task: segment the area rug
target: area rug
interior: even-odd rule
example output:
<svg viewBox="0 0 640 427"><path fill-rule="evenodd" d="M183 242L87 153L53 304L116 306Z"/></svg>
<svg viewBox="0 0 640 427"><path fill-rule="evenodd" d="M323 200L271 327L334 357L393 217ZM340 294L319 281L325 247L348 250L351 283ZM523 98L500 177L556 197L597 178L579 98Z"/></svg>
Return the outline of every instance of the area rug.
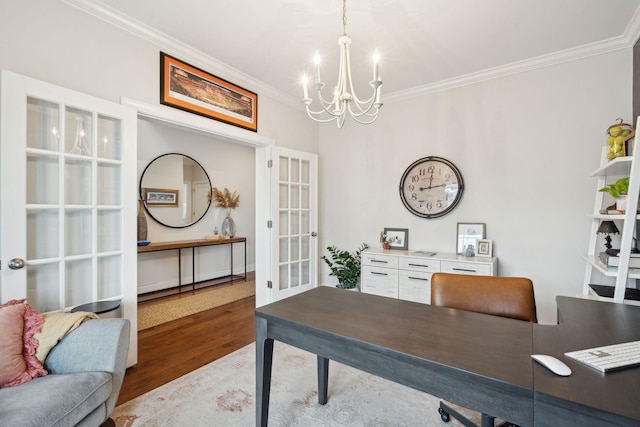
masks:
<svg viewBox="0 0 640 427"><path fill-rule="evenodd" d="M188 295L180 298L152 304L140 304L138 308L138 331L142 330L213 308L255 295L255 281L251 280L221 287L217 289L209 289L203 290L193 295Z"/></svg>
<svg viewBox="0 0 640 427"><path fill-rule="evenodd" d="M302 427L337 426L415 426L428 427L461 426L455 419L445 425L441 420L437 410L440 399L335 362L330 362L329 392L327 405L319 405L317 399L316 356L276 341L274 353L269 422L269 426L298 426ZM117 427L202 426L255 426L255 344L251 344L235 352L115 408L112 415Z"/></svg>

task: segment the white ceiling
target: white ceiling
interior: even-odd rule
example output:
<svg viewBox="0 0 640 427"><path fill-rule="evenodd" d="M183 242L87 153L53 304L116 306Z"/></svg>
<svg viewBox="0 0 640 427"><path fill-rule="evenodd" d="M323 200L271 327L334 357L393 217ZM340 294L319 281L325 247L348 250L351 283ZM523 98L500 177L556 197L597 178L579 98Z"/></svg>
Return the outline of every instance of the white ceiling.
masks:
<svg viewBox="0 0 640 427"><path fill-rule="evenodd" d="M353 39L351 50L354 79L366 83L371 79L370 55L376 47L381 53L380 73L383 80L383 98L397 98L449 84L490 77L496 73L515 72L537 66L633 45L640 31L639 0L347 0L347 33ZM64 0L84 9L100 8L104 19L125 21L145 28L144 33L155 32L178 46L183 42L195 52L233 67L226 72L245 76L271 88L297 103L302 96L299 76L312 71L312 55L317 48L323 57L322 76L328 87L332 87L337 77L338 38L342 33L342 0L100 0ZM220 75L237 83L233 76ZM363 85L357 85L356 90L364 90ZM257 92L257 87L246 87Z"/></svg>

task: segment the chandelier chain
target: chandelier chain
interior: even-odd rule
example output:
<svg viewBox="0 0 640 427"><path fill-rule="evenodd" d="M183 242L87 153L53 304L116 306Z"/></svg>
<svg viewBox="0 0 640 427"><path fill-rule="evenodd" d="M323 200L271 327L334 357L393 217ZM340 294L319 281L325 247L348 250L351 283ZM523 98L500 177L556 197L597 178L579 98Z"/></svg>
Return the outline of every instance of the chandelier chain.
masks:
<svg viewBox="0 0 640 427"><path fill-rule="evenodd" d="M343 20L342 18L343 26L343 35L347 36L346 29L347 22L346 11L346 0L343 0Z"/></svg>

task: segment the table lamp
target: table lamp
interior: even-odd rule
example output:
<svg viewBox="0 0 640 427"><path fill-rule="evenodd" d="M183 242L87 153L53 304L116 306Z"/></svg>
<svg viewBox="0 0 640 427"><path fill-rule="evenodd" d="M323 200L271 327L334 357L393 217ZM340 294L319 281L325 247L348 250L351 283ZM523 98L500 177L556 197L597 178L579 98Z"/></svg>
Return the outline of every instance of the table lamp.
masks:
<svg viewBox="0 0 640 427"><path fill-rule="evenodd" d="M602 221L597 231L598 234L605 234L605 246L608 250L612 248L611 243L611 239L610 234L620 234L618 229L613 221Z"/></svg>

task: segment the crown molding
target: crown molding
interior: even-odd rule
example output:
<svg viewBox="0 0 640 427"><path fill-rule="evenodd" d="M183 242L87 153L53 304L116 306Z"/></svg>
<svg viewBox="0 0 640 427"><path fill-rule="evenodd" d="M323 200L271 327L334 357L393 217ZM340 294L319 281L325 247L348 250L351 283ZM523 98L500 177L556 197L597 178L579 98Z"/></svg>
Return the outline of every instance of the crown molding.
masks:
<svg viewBox="0 0 640 427"><path fill-rule="evenodd" d="M157 46L162 50L229 80L258 93L263 94L296 109L304 109L298 100L267 84L195 49L184 43L179 41L96 0L63 0L61 1L133 34ZM630 21L622 36L601 41L488 69L384 95L382 100L386 103L396 102L424 95L448 90L480 82L520 73L632 47L640 37L640 7Z"/></svg>
<svg viewBox="0 0 640 427"><path fill-rule="evenodd" d="M133 34L157 46L166 53L179 57L183 60L201 68L208 70L213 74L222 78L233 82L250 90L267 96L297 109L300 108L300 102L273 87L194 48L151 27L96 0L61 0L65 3L95 17Z"/></svg>
<svg viewBox="0 0 640 427"><path fill-rule="evenodd" d="M621 36L607 40L532 58L480 71L441 81L388 94L384 98L385 103L400 101L419 96L444 91L485 81L508 76L563 63L631 47L632 45L625 37Z"/></svg>

